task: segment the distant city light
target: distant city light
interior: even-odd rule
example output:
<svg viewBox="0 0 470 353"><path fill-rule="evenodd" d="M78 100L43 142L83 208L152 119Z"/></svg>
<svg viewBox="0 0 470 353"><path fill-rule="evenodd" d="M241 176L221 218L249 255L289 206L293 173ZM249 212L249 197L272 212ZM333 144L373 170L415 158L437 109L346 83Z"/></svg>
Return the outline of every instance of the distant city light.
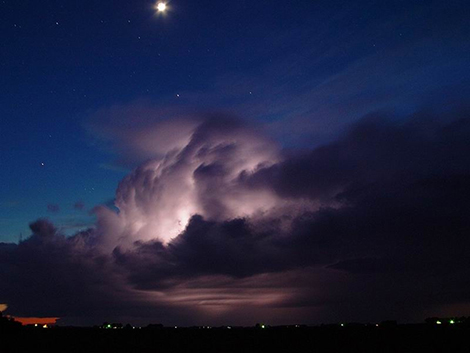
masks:
<svg viewBox="0 0 470 353"><path fill-rule="evenodd" d="M454 320L450 320L449 323L451 324L455 324L455 321Z"/></svg>
<svg viewBox="0 0 470 353"><path fill-rule="evenodd" d="M339 325L342 327L344 327L344 324L342 323Z"/></svg>
<svg viewBox="0 0 470 353"><path fill-rule="evenodd" d="M440 325L441 323L442 325L442 322L438 320L437 322L436 320L436 324Z"/></svg>
<svg viewBox="0 0 470 353"><path fill-rule="evenodd" d="M261 326L262 329L265 329L265 325L263 323Z"/></svg>

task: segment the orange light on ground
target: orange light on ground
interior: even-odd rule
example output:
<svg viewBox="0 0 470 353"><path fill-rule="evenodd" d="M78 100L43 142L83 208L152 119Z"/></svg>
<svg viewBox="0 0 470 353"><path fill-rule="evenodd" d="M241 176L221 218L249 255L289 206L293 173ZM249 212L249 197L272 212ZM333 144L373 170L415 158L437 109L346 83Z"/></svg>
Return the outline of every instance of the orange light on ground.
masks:
<svg viewBox="0 0 470 353"><path fill-rule="evenodd" d="M19 322L23 325L32 325L37 324L42 326L47 325L52 325L56 324L57 320L59 320L59 318L54 318L56 317L50 318L46 318L26 317L27 318L21 317L15 317L15 320Z"/></svg>

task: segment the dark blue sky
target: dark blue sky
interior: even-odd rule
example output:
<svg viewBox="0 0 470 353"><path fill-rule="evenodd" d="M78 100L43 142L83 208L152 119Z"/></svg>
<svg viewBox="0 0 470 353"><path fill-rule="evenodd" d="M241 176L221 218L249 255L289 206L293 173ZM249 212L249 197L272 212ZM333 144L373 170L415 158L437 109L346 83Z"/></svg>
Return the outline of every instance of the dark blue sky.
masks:
<svg viewBox="0 0 470 353"><path fill-rule="evenodd" d="M100 110L113 106L144 105L188 115L195 115L211 111L228 112L257 123L285 147L313 147L331 140L353 121L370 112L384 111L398 118L425 107L445 110L458 105L468 96L470 51L468 24L470 6L464 1L244 1L172 0L165 16L156 16L151 0L54 1L3 0L0 6L0 241L17 241L20 233L29 234L28 223L40 217L48 217L69 233L93 223L88 213L94 206L111 201L118 183L133 165L119 162L119 157L87 128Z"/></svg>

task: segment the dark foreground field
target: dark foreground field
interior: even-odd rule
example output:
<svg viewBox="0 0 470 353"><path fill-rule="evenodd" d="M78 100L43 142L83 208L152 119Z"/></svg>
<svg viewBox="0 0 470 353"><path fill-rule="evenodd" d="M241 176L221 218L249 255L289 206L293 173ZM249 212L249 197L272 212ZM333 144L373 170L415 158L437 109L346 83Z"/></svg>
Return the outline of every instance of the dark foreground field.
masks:
<svg viewBox="0 0 470 353"><path fill-rule="evenodd" d="M265 352L356 352L360 353L395 352L405 353L412 352L435 352L466 353L470 352L470 329L465 327L440 327L421 325L408 325L393 327L324 327L276 328L256 329L252 328L238 329L172 329L168 328L155 330L143 329L120 329L114 330L83 328L58 328L44 329L24 328L12 330L1 330L0 335L0 352L145 352Z"/></svg>

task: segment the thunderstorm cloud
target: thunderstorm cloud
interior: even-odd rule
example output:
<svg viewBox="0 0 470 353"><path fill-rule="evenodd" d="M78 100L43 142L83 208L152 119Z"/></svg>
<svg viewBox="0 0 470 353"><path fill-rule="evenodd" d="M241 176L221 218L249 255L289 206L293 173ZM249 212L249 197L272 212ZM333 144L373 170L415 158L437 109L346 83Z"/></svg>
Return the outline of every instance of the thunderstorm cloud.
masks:
<svg viewBox="0 0 470 353"><path fill-rule="evenodd" d="M110 147L123 151L121 162L142 161L117 187L114 207L98 206L94 210L97 219L95 227L67 237L49 221L42 219L31 223L31 236L19 244L0 244L0 302L8 303L10 311L19 316L63 317L64 322L93 323L112 319L139 322L236 324L250 324L262 320L280 324L287 317L294 322L316 322L353 319L359 315L371 320L388 317L403 320L420 320L428 314L449 313L450 308L468 306L470 265L468 256L470 221L470 119L466 111L440 118L421 113L402 120L370 115L352 125L333 141L310 149L286 150L255 127L233 118L217 115L204 118L148 119L128 130L126 114L154 115L152 109L133 107L117 107L99 114L122 114L112 129L108 129L106 117L89 128ZM84 205L78 203L74 207L81 210Z"/></svg>

